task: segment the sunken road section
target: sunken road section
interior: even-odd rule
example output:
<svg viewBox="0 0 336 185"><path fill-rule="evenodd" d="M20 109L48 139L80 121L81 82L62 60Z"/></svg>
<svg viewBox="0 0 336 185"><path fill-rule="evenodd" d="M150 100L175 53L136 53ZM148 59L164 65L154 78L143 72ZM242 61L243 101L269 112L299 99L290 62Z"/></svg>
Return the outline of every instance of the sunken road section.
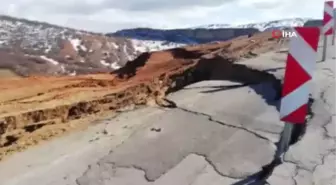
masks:
<svg viewBox="0 0 336 185"><path fill-rule="evenodd" d="M72 130L87 128L94 120L101 119L109 115L147 105L173 106L164 98L168 93L176 91L189 84L206 80L227 80L249 84L254 84L267 81L273 82L275 88L280 88L280 82L272 75L266 72L255 70L235 62L241 59L255 57L262 53L276 49L279 45L278 40L271 39L271 33L261 33L249 38L241 37L226 42L202 45L141 54L138 58L128 63L122 68L111 73L105 73L75 76L51 77L34 76L25 78L9 78L0 80L0 160L16 152L24 150L30 146L35 145L42 141L67 133Z"/></svg>

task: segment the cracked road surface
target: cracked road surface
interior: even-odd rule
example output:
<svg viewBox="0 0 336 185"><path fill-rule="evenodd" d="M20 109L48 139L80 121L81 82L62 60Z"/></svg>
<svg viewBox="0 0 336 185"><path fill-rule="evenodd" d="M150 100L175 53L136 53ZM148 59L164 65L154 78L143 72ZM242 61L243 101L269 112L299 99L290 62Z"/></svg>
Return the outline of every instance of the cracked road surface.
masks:
<svg viewBox="0 0 336 185"><path fill-rule="evenodd" d="M40 146L34 150L30 150L14 157L0 166L0 179L7 180L0 184L16 185L20 184L25 185L94 184L140 185L145 184L172 184L176 185L195 184L203 184L207 182L231 184L247 177L261 170L262 166L272 162L276 147L273 141L277 140L283 124L272 117L277 117L277 111L275 106L270 106L266 103L266 99L274 99L275 91L270 91L271 84L262 84L208 93L204 91L214 90L218 87L235 85L235 83L209 81L191 85L167 98L177 104L178 108L171 109L153 108L147 108L126 113L114 119L105 121L104 126L96 126L91 133L80 133L75 137L58 141L51 145ZM95 135L104 129L107 135ZM37 156L41 156L35 161L28 160ZM260 91L265 91L263 96L259 95ZM115 133L118 127L121 133ZM7 168L11 166L10 170L1 170Z"/></svg>
<svg viewBox="0 0 336 185"><path fill-rule="evenodd" d="M336 143L335 106L335 66L336 62L335 55L335 48L329 45L327 59L325 62L318 62L316 69L317 71L314 76L313 81L314 90L313 91L313 97L315 101L312 107L313 117L307 124L306 133L298 143L291 146L285 156L285 163L279 166L274 170L273 175L269 178L268 182L273 185L281 185L285 184L292 185L332 185L336 184ZM319 51L319 58L323 58L321 56L322 51Z"/></svg>
<svg viewBox="0 0 336 185"><path fill-rule="evenodd" d="M279 121L279 116L277 108L278 102L274 100L276 93L269 83L248 86L226 81L204 81L187 87L182 90L168 96L168 99L176 103L177 107L171 109L152 107L135 110L101 122L86 131L73 134L36 147L16 155L0 164L0 184L9 185L229 185L233 184L238 185L245 179L261 171L263 166L273 162L277 142L283 127L283 123ZM331 47L327 62L319 63L314 81L314 94L315 102L313 106L314 117L310 120L307 132L299 142L291 147L285 158L286 162L278 166L268 180L271 185L297 184L308 185L314 183L320 185L331 185L331 180L335 180L334 162L336 157L335 147L334 98L334 67L335 59L331 59L335 49ZM284 72L286 54L271 52L254 59L249 59L239 62L255 68L266 70L281 78Z"/></svg>
<svg viewBox="0 0 336 185"><path fill-rule="evenodd" d="M271 118L277 115L276 106L269 106L266 101L270 102L274 99L276 92L272 90L271 84L262 84L226 90L224 89L217 92L208 92L215 89L230 86L237 84L229 82L206 81L189 86L182 90L167 97L178 105L175 109L163 109L164 112L147 119L148 127L136 133L127 141L88 169L76 180L79 185L100 184L156 184L160 185L167 184L172 184L176 185L213 183L214 184L231 184L246 178L251 175L262 170L262 166L272 162L276 147L273 141L277 140L282 129L282 123Z"/></svg>

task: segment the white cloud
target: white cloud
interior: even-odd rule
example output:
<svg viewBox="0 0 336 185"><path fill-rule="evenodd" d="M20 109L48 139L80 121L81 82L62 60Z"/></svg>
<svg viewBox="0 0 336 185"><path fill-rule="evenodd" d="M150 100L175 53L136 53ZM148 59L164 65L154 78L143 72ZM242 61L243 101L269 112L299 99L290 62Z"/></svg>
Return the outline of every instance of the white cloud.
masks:
<svg viewBox="0 0 336 185"><path fill-rule="evenodd" d="M260 9L267 8L271 8L276 6L280 4L281 4L282 0L239 0L238 3L239 6L248 7L254 6L256 8L262 8Z"/></svg>
<svg viewBox="0 0 336 185"><path fill-rule="evenodd" d="M85 29L90 31L111 32L119 29L137 27L172 28L193 26L216 23L225 23L232 24L265 21L276 19L298 17L303 17L322 18L323 5L323 1L319 0L218 0L121 0L20 0L1 0L0 13L43 21L78 28Z"/></svg>

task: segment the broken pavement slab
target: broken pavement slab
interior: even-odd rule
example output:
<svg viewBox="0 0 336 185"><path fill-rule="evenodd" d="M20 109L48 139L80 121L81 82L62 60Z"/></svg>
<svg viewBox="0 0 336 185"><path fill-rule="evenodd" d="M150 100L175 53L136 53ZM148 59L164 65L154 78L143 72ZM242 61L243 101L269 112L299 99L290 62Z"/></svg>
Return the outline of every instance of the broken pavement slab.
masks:
<svg viewBox="0 0 336 185"><path fill-rule="evenodd" d="M202 185L205 183L210 185L231 184L237 182L237 180L222 176L218 174L215 170L212 165L207 162L204 157L194 154L190 154L185 158L176 166L167 173L163 175L159 178L153 182L150 182L144 178L145 174L144 170L132 168L112 168L111 164L105 163L101 165L93 165L91 168L96 170L92 170L86 174L76 182L81 185L85 185L94 184L98 181L94 178L100 177L102 184L113 184L124 185L128 184L147 185L183 185L187 184L194 185Z"/></svg>
<svg viewBox="0 0 336 185"><path fill-rule="evenodd" d="M84 173L87 169L89 164L93 164L106 155L114 148L121 144L130 137L137 130L143 127L148 118L163 111L156 108L149 107L135 111L123 113L116 117L112 117L95 123L95 125L86 130L78 131L60 138L46 142L20 153L16 154L4 161L0 162L0 184L13 185L58 185L62 184L71 185L76 185L76 179ZM138 120L141 114L142 120ZM110 124L112 119L114 124Z"/></svg>
<svg viewBox="0 0 336 185"><path fill-rule="evenodd" d="M297 173L297 168L295 164L289 163L283 163L283 164L275 168L273 172L272 173L271 178L268 179L268 183L271 185L296 185L295 180L294 178Z"/></svg>
<svg viewBox="0 0 336 185"><path fill-rule="evenodd" d="M267 72L274 75L277 79L283 79L286 65L286 61L288 53L289 52L283 52L274 51L270 52L264 53L255 58L248 59L242 60L237 62L237 64L242 64L248 66L249 68Z"/></svg>
<svg viewBox="0 0 336 185"><path fill-rule="evenodd" d="M227 125L238 128L244 129L256 134L260 137L267 139L274 143L278 141L283 128L283 124L279 119L277 108L279 104L279 100L276 100L277 91L273 88L273 84L269 83L264 83L253 85L246 85L238 83L234 83L227 81L204 81L185 88L184 90L172 94L167 97L171 100L175 102L179 108L193 112L198 112L201 114L209 115L213 121L223 122Z"/></svg>
<svg viewBox="0 0 336 185"><path fill-rule="evenodd" d="M190 154L195 154L203 156L207 159L220 174L237 179L244 178L256 172L260 171L262 166L268 164L273 158L275 148L269 141L259 138L252 134L243 130L232 128L210 121L208 117L194 114L177 109L168 110L168 111L152 120L153 123L151 127L160 128L162 132L154 132L149 128L136 133L133 137L120 146L110 154L101 159L98 163L100 166L106 163L111 164L111 168L128 168L141 169L146 172L146 179L153 181L157 180L162 175L169 172L169 170L175 166L187 156ZM91 173L96 169L89 169L87 173ZM258 146L258 150L253 149ZM91 182L100 181L98 179Z"/></svg>

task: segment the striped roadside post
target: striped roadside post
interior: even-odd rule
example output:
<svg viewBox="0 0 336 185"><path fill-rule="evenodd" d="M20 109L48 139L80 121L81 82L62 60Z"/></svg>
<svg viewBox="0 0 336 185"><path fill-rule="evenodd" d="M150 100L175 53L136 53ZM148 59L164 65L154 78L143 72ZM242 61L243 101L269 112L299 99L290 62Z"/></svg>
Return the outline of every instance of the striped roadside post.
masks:
<svg viewBox="0 0 336 185"><path fill-rule="evenodd" d="M292 37L290 41L289 50L289 55L288 53L282 92L282 96L280 110L280 119L286 123L281 137L279 148L276 155L278 157L288 149L291 138L292 131L294 124L305 124L308 108L308 104L310 91L310 84L312 77L317 57L317 51L320 33L320 29L316 27L296 27L292 30L296 33L297 37Z"/></svg>
<svg viewBox="0 0 336 185"><path fill-rule="evenodd" d="M334 25L333 37L332 41L332 45L335 45L335 41L336 37L335 39L336 31L336 8L333 9L333 15L334 23L333 27Z"/></svg>
<svg viewBox="0 0 336 185"><path fill-rule="evenodd" d="M324 9L323 24L323 29L322 27L324 37L323 50L322 57L322 61L325 61L327 52L327 46L328 36L333 34L333 30L334 26L333 27L334 22L333 17L333 1L326 1L324 5Z"/></svg>

